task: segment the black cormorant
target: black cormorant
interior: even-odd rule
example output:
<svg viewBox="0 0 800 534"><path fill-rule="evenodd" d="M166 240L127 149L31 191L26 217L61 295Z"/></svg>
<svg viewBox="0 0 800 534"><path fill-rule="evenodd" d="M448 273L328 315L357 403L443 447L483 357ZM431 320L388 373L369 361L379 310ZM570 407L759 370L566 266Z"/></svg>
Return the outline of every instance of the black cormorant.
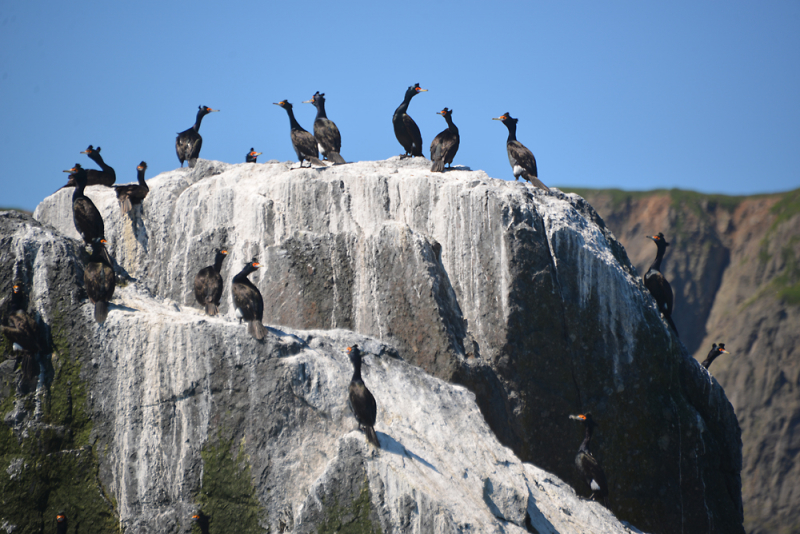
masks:
<svg viewBox="0 0 800 534"><path fill-rule="evenodd" d="M287 111L290 122L290 130L291 142L302 167L303 161L308 161L310 166L311 164L316 165L325 166L319 159L319 154L317 144L314 136L301 127L294 117L292 104L284 100L273 105L278 105Z"/></svg>
<svg viewBox="0 0 800 534"><path fill-rule="evenodd" d="M257 163L257 157L262 154L261 152L257 152L251 147L250 151L247 153L246 158L246 163Z"/></svg>
<svg viewBox="0 0 800 534"><path fill-rule="evenodd" d="M423 144L421 134L418 127L411 117L406 113L411 100L417 93L428 91L419 87L418 83L407 89L403 101L395 111L392 120L395 133L397 139L407 152L399 157L403 158L417 156L423 156L422 148Z"/></svg>
<svg viewBox="0 0 800 534"><path fill-rule="evenodd" d="M116 283L112 260L105 246L105 239L95 238L92 244L92 252L84 271L84 278L85 288L90 301L94 304L94 314L97 323L104 324L108 311L108 303L113 296Z"/></svg>
<svg viewBox="0 0 800 534"><path fill-rule="evenodd" d="M96 185L103 185L111 187L115 183L116 177L114 169L106 164L100 154L101 147L94 148L91 144L87 149L80 154L86 154L101 167L102 170L86 169L87 175L87 186ZM77 185L73 177L70 176L66 185L61 188L74 187Z"/></svg>
<svg viewBox="0 0 800 534"><path fill-rule="evenodd" d="M59 512L57 515L57 534L67 534L68 523L67 518L64 512Z"/></svg>
<svg viewBox="0 0 800 534"><path fill-rule="evenodd" d="M516 180L521 176L533 185L549 192L549 188L538 179L538 174L536 161L532 152L519 142L516 138L516 126L518 119L514 118L513 119L508 112L497 118L493 118L493 120L500 120L508 128L509 134L507 140L507 151L510 164Z"/></svg>
<svg viewBox="0 0 800 534"><path fill-rule="evenodd" d="M678 337L678 332L671 317L673 309L673 292L670 285L660 271L662 262L666 248L669 244L665 239L662 232L655 236L645 236L649 239L652 239L657 246L657 254L655 259L649 269L643 277L644 285L650 292L656 301L658 309Z"/></svg>
<svg viewBox="0 0 800 534"><path fill-rule="evenodd" d="M137 176L138 184L132 184L115 186L116 194L121 210L123 214L127 213L132 209L133 205L140 205L149 192L149 188L146 183L144 177L147 166L146 162L142 161L137 167Z"/></svg>
<svg viewBox="0 0 800 534"><path fill-rule="evenodd" d="M570 415L571 419L583 422L585 426L585 436L583 441L575 458L576 467L592 490L591 500L598 500L602 499L603 504L608 508L608 486L605 475L597 460L590 451L589 446L590 441L595 425L590 412L583 415Z"/></svg>
<svg viewBox="0 0 800 534"><path fill-rule="evenodd" d="M707 369L708 369L713 361L719 356L724 353L727 354L731 354L725 348L725 344L721 343L718 345L713 343L711 351L708 354L706 360L703 361L701 365Z"/></svg>
<svg viewBox="0 0 800 534"><path fill-rule="evenodd" d="M445 107L442 111L438 112L445 118L448 128L437 135L434 139L430 147L432 164L431 172L444 172L445 164L451 164L456 154L459 147L460 141L459 131L451 119L452 111Z"/></svg>
<svg viewBox="0 0 800 534"><path fill-rule="evenodd" d="M29 380L38 375L39 367L35 356L42 351L39 334L38 324L31 315L27 313L25 299L26 295L21 282L16 282L13 286L7 324L0 327L5 337L11 341L15 350L21 352L21 366L25 379Z"/></svg>
<svg viewBox="0 0 800 534"><path fill-rule="evenodd" d="M63 172L71 172L70 178L74 180L76 185L72 200L73 204L73 218L76 229L83 239L86 244L90 244L97 238L104 238L104 223L101 214L94 204L84 193L86 185L86 170L82 168L78 163L72 168Z"/></svg>
<svg viewBox="0 0 800 534"><path fill-rule="evenodd" d="M202 145L202 138L199 133L200 124L204 116L210 113L219 111L206 106L201 105L197 114L195 123L191 128L179 133L176 139L176 152L182 168L184 161L188 161L188 167L194 167L199 156Z"/></svg>
<svg viewBox="0 0 800 534"><path fill-rule="evenodd" d="M206 315L213 316L217 314L223 289L223 281L220 274L223 261L227 254L226 250L218 249L215 256L214 265L203 268L197 274L194 281L194 290L196 299L205 309Z"/></svg>
<svg viewBox="0 0 800 534"><path fill-rule="evenodd" d="M251 262L247 263L243 270L236 275L233 279L232 289L233 299L236 311L236 316L248 322L248 331L252 337L258 340L263 340L266 334L265 329L262 323L264 306L262 296L258 288L246 277L251 273L258 269L260 265L254 258Z"/></svg>
<svg viewBox="0 0 800 534"><path fill-rule="evenodd" d="M349 405L359 425L360 429L365 431L368 441L380 449L380 445L374 427L376 420L377 411L376 402L373 396L364 383L361 374L361 351L357 344L345 349L353 365L354 372L349 387Z"/></svg>
<svg viewBox="0 0 800 534"><path fill-rule="evenodd" d="M208 534L210 525L209 516L202 511L198 511L192 515L192 519L193 523L197 524L200 530L201 534Z"/></svg>
<svg viewBox="0 0 800 534"><path fill-rule="evenodd" d="M317 115L314 124L314 137L318 145L319 150L324 159L330 160L335 164L347 163L340 155L341 143L341 136L336 124L327 118L325 108L325 99L324 94L317 91L310 100L302 102L305 103L311 103L317 108Z"/></svg>

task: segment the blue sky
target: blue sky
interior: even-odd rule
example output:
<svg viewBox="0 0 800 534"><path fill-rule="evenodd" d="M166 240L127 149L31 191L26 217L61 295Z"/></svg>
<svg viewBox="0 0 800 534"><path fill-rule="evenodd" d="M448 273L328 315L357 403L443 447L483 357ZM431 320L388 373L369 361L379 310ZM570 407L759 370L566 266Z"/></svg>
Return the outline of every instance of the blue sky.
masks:
<svg viewBox="0 0 800 534"><path fill-rule="evenodd" d="M179 166L173 145L176 133L192 125L199 104L222 110L202 122L203 158L239 163L251 146L264 153L259 159L294 160L286 112L272 103L288 98L301 125L312 131L315 109L305 101L317 91L326 93L328 115L342 131L342 154L348 161L384 159L403 152L392 131L391 118L407 87L417 82L430 91L414 98L408 112L420 126L425 147L447 124L436 112L449 106L463 139L455 163L485 170L492 177L513 179L505 151L506 128L492 118L507 112L519 118L518 139L536 154L540 178L548 185L645 189L674 187L733 195L789 190L800 186L800 2L415 2L291 2L287 3L187 2L22 2L0 0L0 157L3 163L0 205L32 209L67 180L63 171L75 163L95 167L81 151L93 143L117 172L117 184L135 181L138 162L148 161L148 178Z"/></svg>

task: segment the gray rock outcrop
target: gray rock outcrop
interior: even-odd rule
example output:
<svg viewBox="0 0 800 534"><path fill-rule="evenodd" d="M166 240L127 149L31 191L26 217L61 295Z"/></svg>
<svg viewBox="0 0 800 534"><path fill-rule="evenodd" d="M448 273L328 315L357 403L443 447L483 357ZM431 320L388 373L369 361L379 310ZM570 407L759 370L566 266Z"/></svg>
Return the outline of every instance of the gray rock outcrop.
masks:
<svg viewBox="0 0 800 534"><path fill-rule="evenodd" d="M191 503L214 502L205 479L207 470L245 472L254 494L240 483L242 514L276 530L300 531L345 520L388 531L476 531L603 532L596 505L548 507L539 492L563 484L554 476L532 477L530 461L588 494L572 463L583 431L567 415L591 410L599 425L592 444L609 477L612 512L645 530L655 532L741 532L741 441L735 415L720 387L671 336L619 245L588 204L576 196L544 193L463 169L433 176L422 161L393 160L293 171L286 164L232 165L199 160L197 167L165 173L148 181L152 192L130 219L121 217L112 191L90 187L87 192L103 214L113 255L135 281L120 289L103 330L91 323L85 302L70 317L86 363L80 368L93 397L88 400L101 478L118 503L120 518L132 526L145 511L164 525L176 525ZM335 345L352 339L371 347L364 378L382 407L377 430L388 445L374 456L357 433L347 433L343 391L349 378L347 362ZM265 266L251 277L265 296L265 322L273 328L268 342L259 346L233 321L228 280L254 255ZM205 319L193 308L192 281L197 270L210 263L219 245L231 251L222 271L226 286L219 318ZM34 216L74 238L68 191L44 199ZM510 451L498 446L489 428Z"/></svg>

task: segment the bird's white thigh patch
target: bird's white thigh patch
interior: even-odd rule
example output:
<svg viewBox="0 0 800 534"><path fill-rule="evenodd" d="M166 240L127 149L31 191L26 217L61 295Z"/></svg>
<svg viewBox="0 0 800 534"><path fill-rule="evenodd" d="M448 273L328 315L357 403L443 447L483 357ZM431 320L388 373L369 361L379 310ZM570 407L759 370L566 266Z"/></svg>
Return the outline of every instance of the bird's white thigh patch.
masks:
<svg viewBox="0 0 800 534"><path fill-rule="evenodd" d="M521 176L525 169L522 167L518 165L514 165L513 169L513 173L515 177L517 177Z"/></svg>
<svg viewBox="0 0 800 534"><path fill-rule="evenodd" d="M600 491L601 488L600 487L594 479L591 480L590 486L593 491Z"/></svg>
<svg viewBox="0 0 800 534"><path fill-rule="evenodd" d="M318 144L318 149L320 153L320 154L325 155L326 153L327 152L325 150L321 144Z"/></svg>
<svg viewBox="0 0 800 534"><path fill-rule="evenodd" d="M16 351L22 351L24 350L22 346L15 342L14 344L13 342L13 350Z"/></svg>
<svg viewBox="0 0 800 534"><path fill-rule="evenodd" d="M235 311L235 317L239 319L242 319L243 316L241 311L240 308L236 308Z"/></svg>

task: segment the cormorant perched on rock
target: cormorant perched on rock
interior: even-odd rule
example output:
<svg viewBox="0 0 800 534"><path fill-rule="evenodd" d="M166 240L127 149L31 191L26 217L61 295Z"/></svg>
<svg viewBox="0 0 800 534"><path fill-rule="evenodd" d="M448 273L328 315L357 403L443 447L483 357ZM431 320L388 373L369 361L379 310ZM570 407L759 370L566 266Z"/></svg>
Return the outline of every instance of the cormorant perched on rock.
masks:
<svg viewBox="0 0 800 534"><path fill-rule="evenodd" d="M319 154L317 144L314 136L301 127L294 117L292 104L284 100L273 105L278 105L287 111L290 122L290 130L291 142L302 167L303 161L309 161L309 164L325 166L319 159Z"/></svg>
<svg viewBox="0 0 800 534"><path fill-rule="evenodd" d="M430 147L432 164L431 172L444 172L445 164L451 164L457 152L460 142L459 130L454 124L451 117L452 111L445 107L442 111L437 112L444 117L449 127L437 135L434 139Z"/></svg>
<svg viewBox="0 0 800 534"><path fill-rule="evenodd" d="M59 512L57 515L57 534L66 534L68 526L67 518L64 512Z"/></svg>
<svg viewBox="0 0 800 534"><path fill-rule="evenodd" d="M570 415L570 419L581 421L585 424L585 436L583 441L575 458L576 467L592 490L592 500L598 500L602 499L603 504L608 508L608 486L605 475L597 460L591 453L589 447L590 440L595 426L591 413L587 413L583 415Z"/></svg>
<svg viewBox="0 0 800 534"><path fill-rule="evenodd" d="M199 133L200 124L204 116L210 113L219 111L206 106L201 105L197 114L195 123L191 128L179 133L176 139L176 152L182 168L184 161L187 161L190 168L195 166L196 161L199 156L202 145L202 138Z"/></svg>
<svg viewBox="0 0 800 534"><path fill-rule="evenodd" d="M192 516L192 521L197 524L200 530L201 534L208 534L210 525L209 517L202 511L196 511Z"/></svg>
<svg viewBox="0 0 800 534"><path fill-rule="evenodd" d="M85 288L90 301L94 304L95 318L100 325L105 322L108 311L108 303L113 296L116 283L112 260L105 246L106 241L102 238L95 238L92 244L92 252L84 271L84 278Z"/></svg>
<svg viewBox="0 0 800 534"><path fill-rule="evenodd" d="M673 292L670 285L660 271L662 262L666 248L669 244L665 239L662 232L655 236L645 236L649 239L651 239L657 244L657 254L655 259L649 269L643 277L644 284L655 299L659 311L678 337L678 332L672 319L671 314L673 310Z"/></svg>
<svg viewBox="0 0 800 534"><path fill-rule="evenodd" d="M707 369L708 369L713 361L719 356L724 353L727 354L731 354L725 348L725 344L721 343L718 345L713 343L711 351L708 354L706 360L703 361L701 365Z"/></svg>
<svg viewBox="0 0 800 534"><path fill-rule="evenodd" d="M31 315L27 313L25 299L26 294L20 281L13 285L7 324L0 327L5 337L11 341L15 351L22 351L21 360L21 366L24 378L28 381L38 374L39 368L35 356L43 350L40 343L38 324Z"/></svg>
<svg viewBox="0 0 800 534"><path fill-rule="evenodd" d="M223 289L223 281L220 274L223 261L227 254L226 250L218 249L215 256L214 265L203 268L197 274L194 281L194 290L196 299L198 303L205 307L206 315L213 316L217 314Z"/></svg>
<svg viewBox="0 0 800 534"><path fill-rule="evenodd" d="M248 331L252 337L258 340L263 340L266 334L265 329L262 323L264 306L262 296L258 288L246 277L251 273L258 269L260 265L254 258L251 262L247 263L243 270L236 275L233 279L232 289L233 299L236 310L236 314L240 321L243 319L248 322Z"/></svg>
<svg viewBox="0 0 800 534"><path fill-rule="evenodd" d="M133 205L140 205L149 192L149 188L146 183L144 177L147 166L146 162L142 161L137 167L137 177L138 183L134 184L114 186L122 214L128 213L132 209Z"/></svg>
<svg viewBox="0 0 800 534"><path fill-rule="evenodd" d="M519 142L516 138L516 126L518 119L514 118L513 119L508 112L497 118L493 118L493 120L500 120L508 128L509 134L507 140L507 151L510 164L516 180L521 176L533 185L549 192L549 188L538 179L538 174L536 161L532 152Z"/></svg>
<svg viewBox="0 0 800 534"><path fill-rule="evenodd" d="M63 172L71 172L70 178L74 180L76 185L72 200L73 204L73 218L76 229L83 239L86 244L91 244L95 238L104 238L104 223L101 214L94 204L84 193L86 185L87 173L78 163L72 168Z"/></svg>
<svg viewBox="0 0 800 534"><path fill-rule="evenodd" d="M98 185L112 186L115 182L116 178L115 170L105 163L100 153L101 147L94 148L90 144L87 149L80 154L86 154L101 167L102 170L87 169L87 186ZM70 176L66 185L61 188L74 187L77 185L73 177Z"/></svg>
<svg viewBox="0 0 800 534"><path fill-rule="evenodd" d="M374 427L376 420L377 411L376 402L373 396L364 383L361 374L361 353L359 345L355 344L345 349L353 365L354 371L349 387L349 405L358 423L361 430L365 431L368 441L380 449L380 445Z"/></svg>
<svg viewBox="0 0 800 534"><path fill-rule="evenodd" d="M246 163L257 163L257 157L262 154L261 152L257 152L251 147L250 151L247 153L246 158Z"/></svg>
<svg viewBox="0 0 800 534"><path fill-rule="evenodd" d="M392 120L395 133L397 139L407 152L399 157L403 158L417 156L423 156L422 148L423 144L421 134L418 127L411 117L406 113L411 100L414 96L420 92L425 92L428 90L420 88L418 83L407 89L403 101L395 111Z"/></svg>
<svg viewBox="0 0 800 534"><path fill-rule="evenodd" d="M317 115L314 124L314 136L320 152L324 159L331 161L335 164L347 163L340 155L341 143L341 136L336 124L327 118L325 108L325 99L324 94L317 91L310 100L302 102L305 103L311 103L317 108Z"/></svg>

